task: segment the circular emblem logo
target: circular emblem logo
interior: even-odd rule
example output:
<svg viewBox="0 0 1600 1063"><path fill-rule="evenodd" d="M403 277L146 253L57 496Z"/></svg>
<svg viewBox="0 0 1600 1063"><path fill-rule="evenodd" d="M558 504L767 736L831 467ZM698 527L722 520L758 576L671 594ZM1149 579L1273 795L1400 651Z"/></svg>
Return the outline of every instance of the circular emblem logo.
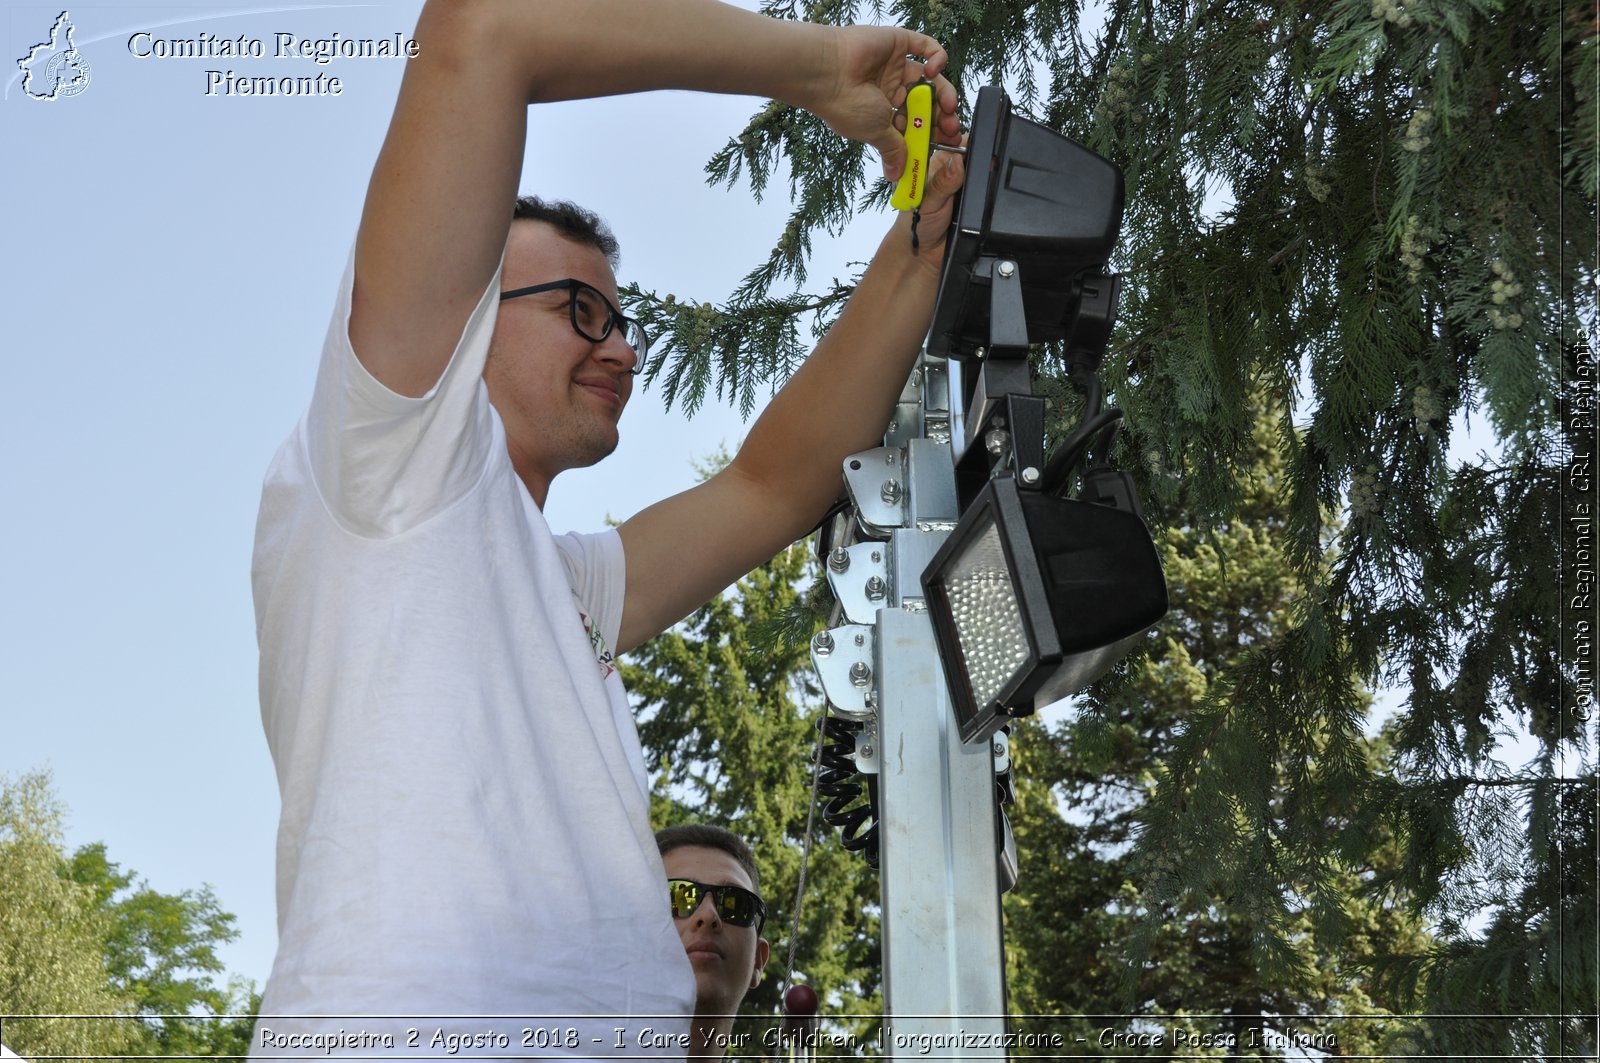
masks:
<svg viewBox="0 0 1600 1063"><path fill-rule="evenodd" d="M88 87L90 79L90 66L76 49L66 52L61 52L51 57L47 65L44 78L49 94L58 97L70 97L81 93Z"/></svg>

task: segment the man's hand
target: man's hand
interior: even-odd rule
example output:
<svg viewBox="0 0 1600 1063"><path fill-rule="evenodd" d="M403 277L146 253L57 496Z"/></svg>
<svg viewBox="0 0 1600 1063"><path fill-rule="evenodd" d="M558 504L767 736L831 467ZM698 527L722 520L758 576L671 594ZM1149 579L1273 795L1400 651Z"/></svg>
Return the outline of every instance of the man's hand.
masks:
<svg viewBox="0 0 1600 1063"><path fill-rule="evenodd" d="M937 274L942 270L943 257L957 196L963 186L965 178L964 156L953 152L935 152L931 154L922 204L917 212L917 261ZM903 237L905 248L912 248L910 229L912 222L911 212L904 212L893 231ZM967 139L963 134L955 142L965 145Z"/></svg>
<svg viewBox="0 0 1600 1063"><path fill-rule="evenodd" d="M934 139L953 144L959 136L956 90L941 73L948 57L943 47L932 37L901 28L856 26L843 28L835 35L831 77L821 79L815 97L794 101L821 117L833 131L866 143L880 151L886 180L897 181L907 163L902 120L896 111L904 102L908 87L924 77L934 81L937 122Z"/></svg>

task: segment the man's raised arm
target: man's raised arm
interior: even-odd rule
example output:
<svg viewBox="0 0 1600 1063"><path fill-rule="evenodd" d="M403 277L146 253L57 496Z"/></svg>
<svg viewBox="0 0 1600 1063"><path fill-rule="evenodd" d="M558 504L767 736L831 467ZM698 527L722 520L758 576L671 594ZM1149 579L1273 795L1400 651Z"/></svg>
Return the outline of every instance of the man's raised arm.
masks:
<svg viewBox="0 0 1600 1063"><path fill-rule="evenodd" d="M849 454L877 445L922 346L931 320L954 195L961 187L965 169L954 155L941 154L932 160L921 213L921 251L913 252L910 214L902 215L887 235L837 322L796 374L772 400L729 465L706 482L646 509L620 527L627 558L627 593L618 650L625 651L654 636L805 533L813 526L842 488L842 463Z"/></svg>
<svg viewBox="0 0 1600 1063"><path fill-rule="evenodd" d="M904 146L893 126L891 110L915 76L905 56L922 55L935 76L946 61L942 47L924 35L882 27L837 28L780 21L706 0L429 0L417 24L418 56L408 62L393 118L370 182L356 246L356 277L350 331L357 358L382 384L404 395L421 396L437 381L504 248L522 165L528 104L672 88L768 96L812 110L838 132L879 148L887 176L897 176L904 163ZM941 80L942 106L953 112L954 91Z"/></svg>

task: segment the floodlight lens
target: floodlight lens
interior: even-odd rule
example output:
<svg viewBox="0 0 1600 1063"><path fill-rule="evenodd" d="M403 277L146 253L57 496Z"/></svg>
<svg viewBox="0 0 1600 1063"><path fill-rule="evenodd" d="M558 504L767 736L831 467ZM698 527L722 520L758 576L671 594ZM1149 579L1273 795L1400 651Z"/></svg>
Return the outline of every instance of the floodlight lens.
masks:
<svg viewBox="0 0 1600 1063"><path fill-rule="evenodd" d="M975 703L983 706L994 700L1030 656L1030 647L998 528L991 514L965 550L952 561L944 582L953 624Z"/></svg>

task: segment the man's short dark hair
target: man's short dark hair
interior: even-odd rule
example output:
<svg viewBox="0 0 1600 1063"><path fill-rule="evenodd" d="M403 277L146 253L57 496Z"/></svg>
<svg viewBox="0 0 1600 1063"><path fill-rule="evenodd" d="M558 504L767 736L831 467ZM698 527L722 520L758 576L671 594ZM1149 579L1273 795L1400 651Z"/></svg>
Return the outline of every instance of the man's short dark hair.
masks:
<svg viewBox="0 0 1600 1063"><path fill-rule="evenodd" d="M595 248L602 254L614 271L620 263L620 246L615 236L605 222L594 213L569 201L547 202L536 196L519 196L515 203L512 220L529 220L542 222L553 227L564 237L577 243Z"/></svg>
<svg viewBox="0 0 1600 1063"><path fill-rule="evenodd" d="M760 879L753 852L747 843L737 835L724 828L708 824L687 824L666 827L657 831L655 836L661 856L680 847L695 846L721 850L731 855L749 876L752 887L759 893Z"/></svg>

